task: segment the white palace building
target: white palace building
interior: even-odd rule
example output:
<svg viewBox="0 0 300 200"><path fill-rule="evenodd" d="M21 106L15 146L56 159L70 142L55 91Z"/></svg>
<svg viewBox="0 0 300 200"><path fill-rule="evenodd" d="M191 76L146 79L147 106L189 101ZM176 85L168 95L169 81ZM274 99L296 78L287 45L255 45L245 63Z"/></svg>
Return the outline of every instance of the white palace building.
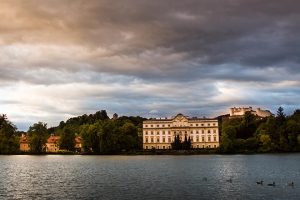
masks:
<svg viewBox="0 0 300 200"><path fill-rule="evenodd" d="M215 148L219 147L219 139L218 120L209 118L196 118L198 117L189 118L183 114L179 114L174 117L170 119L153 119L147 120L143 122L143 149L171 149L171 144L174 140L175 136L179 135L181 141L184 141L185 135L188 139L190 137L192 145L192 148Z"/></svg>

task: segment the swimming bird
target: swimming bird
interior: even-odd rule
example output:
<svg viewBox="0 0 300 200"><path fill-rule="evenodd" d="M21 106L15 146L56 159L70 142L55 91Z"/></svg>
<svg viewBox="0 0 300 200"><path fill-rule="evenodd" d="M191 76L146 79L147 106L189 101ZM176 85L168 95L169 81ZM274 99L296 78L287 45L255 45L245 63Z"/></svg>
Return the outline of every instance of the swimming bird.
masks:
<svg viewBox="0 0 300 200"><path fill-rule="evenodd" d="M258 182L255 182L260 185L263 185L263 180L262 180Z"/></svg>
<svg viewBox="0 0 300 200"><path fill-rule="evenodd" d="M204 176L203 181L207 181L207 177L205 177Z"/></svg>
<svg viewBox="0 0 300 200"><path fill-rule="evenodd" d="M225 181L228 182L232 183L232 179L231 178L227 180Z"/></svg>
<svg viewBox="0 0 300 200"><path fill-rule="evenodd" d="M275 186L275 182L271 183L269 183L268 186Z"/></svg>
<svg viewBox="0 0 300 200"><path fill-rule="evenodd" d="M294 186L294 182L290 182L289 184L288 182L288 186L292 186L293 187Z"/></svg>

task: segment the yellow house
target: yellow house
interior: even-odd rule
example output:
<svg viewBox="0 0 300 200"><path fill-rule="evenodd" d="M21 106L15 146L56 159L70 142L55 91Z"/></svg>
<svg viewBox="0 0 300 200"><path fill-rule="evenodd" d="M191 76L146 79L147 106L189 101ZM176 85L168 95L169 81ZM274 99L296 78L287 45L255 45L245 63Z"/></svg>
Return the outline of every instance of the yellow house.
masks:
<svg viewBox="0 0 300 200"><path fill-rule="evenodd" d="M82 148L82 143L81 142L82 138L80 136L76 136L75 139L75 148L76 152L81 152Z"/></svg>
<svg viewBox="0 0 300 200"><path fill-rule="evenodd" d="M54 136L53 134L47 139L46 148L46 152L58 152L59 150L59 142L60 136Z"/></svg>
<svg viewBox="0 0 300 200"><path fill-rule="evenodd" d="M27 135L23 134L22 135L20 139L20 151L25 152L31 151L30 150L29 144L28 140Z"/></svg>

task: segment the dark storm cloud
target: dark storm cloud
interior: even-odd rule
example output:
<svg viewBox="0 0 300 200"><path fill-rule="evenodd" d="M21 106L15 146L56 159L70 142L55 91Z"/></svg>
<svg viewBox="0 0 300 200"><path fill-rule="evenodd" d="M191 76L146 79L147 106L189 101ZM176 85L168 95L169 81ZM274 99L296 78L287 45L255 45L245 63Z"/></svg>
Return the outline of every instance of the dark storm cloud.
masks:
<svg viewBox="0 0 300 200"><path fill-rule="evenodd" d="M299 105L296 99L299 97L300 53L300 2L296 0L189 0L183 1L171 0L159 1L137 0L105 1L101 0L49 0L44 1L34 0L0 1L0 109L13 114L23 125L21 109L33 114L28 117L32 120L43 119L57 122L62 113L67 113L64 117L96 111L99 107L109 110L115 110L122 114L133 114L147 116L169 116L171 112L182 112L191 115L218 115L230 106L241 105L259 105L273 109L280 104Z"/></svg>
<svg viewBox="0 0 300 200"><path fill-rule="evenodd" d="M203 67L214 78L223 78L219 73L214 77L219 65L239 65L247 69L254 67L263 68L272 66L298 72L299 57L300 53L298 36L300 32L298 25L300 21L299 9L300 5L299 1L259 1L251 0L239 1L235 0L219 1L210 0L200 1L142 1L120 1L112 3L108 1L16 1L16 13L11 16L16 23L7 23L3 35L4 43L26 43L73 44L85 47L85 57L79 58L63 55L54 57L57 66L66 69L75 67L72 58L80 64L87 64L96 71L133 75L148 79L155 76L177 80L195 79L203 74ZM39 57L34 65L38 67L55 67L51 60L43 60ZM224 79L229 78L225 72ZM99 46L103 51L99 52ZM83 53L79 49L77 53ZM64 67L61 62L65 63Z"/></svg>

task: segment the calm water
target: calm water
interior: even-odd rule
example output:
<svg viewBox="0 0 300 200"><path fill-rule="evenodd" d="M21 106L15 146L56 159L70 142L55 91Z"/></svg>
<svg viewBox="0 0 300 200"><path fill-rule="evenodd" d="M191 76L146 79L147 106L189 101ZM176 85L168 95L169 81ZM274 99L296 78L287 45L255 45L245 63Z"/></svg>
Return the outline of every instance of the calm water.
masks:
<svg viewBox="0 0 300 200"><path fill-rule="evenodd" d="M40 156L0 156L0 199L186 199L300 199L300 154L276 154L274 155L231 155L227 156L219 155L173 156L62 156L58 155ZM257 185L256 181L265 180L265 185ZM274 181L276 182L275 188L266 184ZM287 183L292 181L296 184L291 188ZM232 178L232 183L225 181ZM207 181L202 179L207 176Z"/></svg>

